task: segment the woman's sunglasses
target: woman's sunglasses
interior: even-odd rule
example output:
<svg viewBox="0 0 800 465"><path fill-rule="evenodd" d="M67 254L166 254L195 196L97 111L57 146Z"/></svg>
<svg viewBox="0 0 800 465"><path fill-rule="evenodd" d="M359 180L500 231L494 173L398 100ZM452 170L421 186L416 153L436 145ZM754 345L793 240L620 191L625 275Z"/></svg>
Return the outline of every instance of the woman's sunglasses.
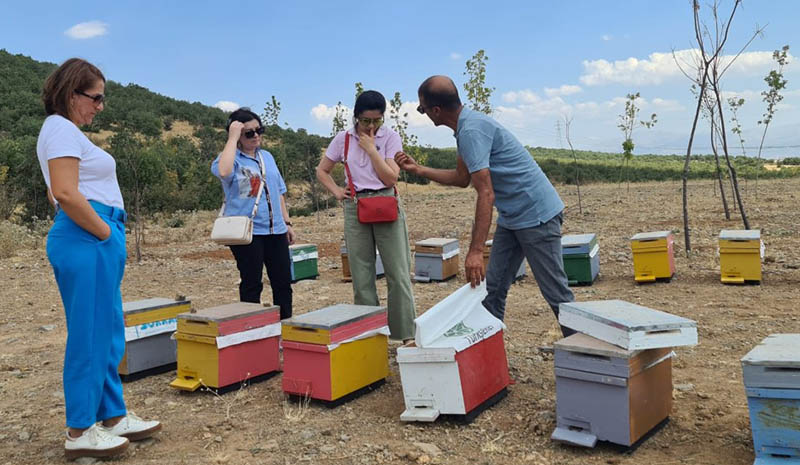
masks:
<svg viewBox="0 0 800 465"><path fill-rule="evenodd" d="M104 98L105 98L104 94L101 94L91 95L79 90L75 90L75 93L86 97L91 99L95 105L98 105L104 103Z"/></svg>
<svg viewBox="0 0 800 465"><path fill-rule="evenodd" d="M361 125L366 126L370 126L368 125L373 124L377 127L381 126L384 122L384 117L374 118L358 117L357 120Z"/></svg>
<svg viewBox="0 0 800 465"><path fill-rule="evenodd" d="M247 139L254 138L256 134L261 135L264 133L265 129L262 127L257 127L259 128L249 130L242 133Z"/></svg>

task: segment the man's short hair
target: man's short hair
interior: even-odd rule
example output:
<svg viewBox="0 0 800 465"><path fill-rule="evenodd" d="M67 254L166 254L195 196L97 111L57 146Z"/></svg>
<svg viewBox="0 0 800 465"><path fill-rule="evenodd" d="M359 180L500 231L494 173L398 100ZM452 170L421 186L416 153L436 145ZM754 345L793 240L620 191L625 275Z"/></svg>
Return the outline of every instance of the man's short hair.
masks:
<svg viewBox="0 0 800 465"><path fill-rule="evenodd" d="M419 87L418 92L424 99L427 107L438 106L446 110L452 111L460 108L462 104L456 87L452 80L448 78L450 85L437 85L434 80L439 76L432 76L425 80Z"/></svg>

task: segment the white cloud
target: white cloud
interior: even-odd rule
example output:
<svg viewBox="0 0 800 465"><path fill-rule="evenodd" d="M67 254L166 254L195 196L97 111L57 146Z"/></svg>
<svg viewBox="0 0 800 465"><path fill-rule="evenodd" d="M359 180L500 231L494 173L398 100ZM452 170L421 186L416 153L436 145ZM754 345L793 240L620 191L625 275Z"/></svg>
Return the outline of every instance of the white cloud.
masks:
<svg viewBox="0 0 800 465"><path fill-rule="evenodd" d="M603 41L608 41L612 40L613 37L612 36L608 34L605 34L601 36L601 37Z"/></svg>
<svg viewBox="0 0 800 465"><path fill-rule="evenodd" d="M549 97L564 96L571 95L577 93L582 92L582 88L577 85L563 85L557 88L545 88L544 90L545 94Z"/></svg>
<svg viewBox="0 0 800 465"><path fill-rule="evenodd" d="M99 21L90 21L88 22L79 23L71 27L64 32L67 36L73 39L88 39L108 34L109 24Z"/></svg>
<svg viewBox="0 0 800 465"><path fill-rule="evenodd" d="M313 118L319 121L332 122L336 112L336 106L328 106L322 103L313 107L310 112ZM341 105L345 108L345 120L349 122L352 117L352 109L345 105Z"/></svg>
<svg viewBox="0 0 800 465"><path fill-rule="evenodd" d="M238 103L230 101L221 100L214 104L213 106L222 110L226 112L232 112L238 109L240 106Z"/></svg>
<svg viewBox="0 0 800 465"><path fill-rule="evenodd" d="M532 104L540 101L541 99L536 93L528 89L518 91L505 92L502 96L503 101L509 103L521 103Z"/></svg>
<svg viewBox="0 0 800 465"><path fill-rule="evenodd" d="M583 61L584 73L580 78L581 82L588 86L594 86L612 84L639 85L656 85L675 78L685 78L676 63L672 53L653 52L645 59L630 58L611 62L603 59ZM731 66L728 72L732 74L746 74L766 72L773 63L772 52L764 51L743 52ZM676 50L675 55L683 68L690 73L699 53L697 49ZM727 55L722 57L722 63L729 63L735 56Z"/></svg>
<svg viewBox="0 0 800 465"><path fill-rule="evenodd" d="M460 60L462 57L461 53L453 52L451 53L450 54L450 59L455 60Z"/></svg>

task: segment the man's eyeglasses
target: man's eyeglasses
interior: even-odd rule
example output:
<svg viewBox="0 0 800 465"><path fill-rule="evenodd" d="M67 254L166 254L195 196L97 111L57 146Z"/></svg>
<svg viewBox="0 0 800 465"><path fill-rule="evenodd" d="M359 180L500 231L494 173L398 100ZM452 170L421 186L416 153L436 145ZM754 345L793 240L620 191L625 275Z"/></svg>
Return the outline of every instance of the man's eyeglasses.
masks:
<svg viewBox="0 0 800 465"><path fill-rule="evenodd" d="M257 127L259 128L249 130L244 132L243 133L244 136L249 139L255 137L256 134L261 135L264 133L265 129L262 127Z"/></svg>
<svg viewBox="0 0 800 465"><path fill-rule="evenodd" d="M374 118L359 117L357 119L359 123L365 126L370 126L368 125L373 124L377 127L381 126L384 121L384 117Z"/></svg>
<svg viewBox="0 0 800 465"><path fill-rule="evenodd" d="M86 97L91 99L95 105L98 105L104 103L104 98L105 98L104 94L102 94L90 95L84 92L79 90L75 90L75 93Z"/></svg>

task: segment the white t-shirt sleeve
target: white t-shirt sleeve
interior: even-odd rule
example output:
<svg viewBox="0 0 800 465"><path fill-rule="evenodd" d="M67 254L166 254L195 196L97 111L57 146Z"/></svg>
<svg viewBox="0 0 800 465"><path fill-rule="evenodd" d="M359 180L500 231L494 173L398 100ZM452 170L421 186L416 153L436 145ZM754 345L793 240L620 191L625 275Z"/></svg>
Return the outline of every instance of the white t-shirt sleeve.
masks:
<svg viewBox="0 0 800 465"><path fill-rule="evenodd" d="M83 158L82 133L74 125L63 119L51 119L43 138L43 144L44 158L47 160L64 157Z"/></svg>

